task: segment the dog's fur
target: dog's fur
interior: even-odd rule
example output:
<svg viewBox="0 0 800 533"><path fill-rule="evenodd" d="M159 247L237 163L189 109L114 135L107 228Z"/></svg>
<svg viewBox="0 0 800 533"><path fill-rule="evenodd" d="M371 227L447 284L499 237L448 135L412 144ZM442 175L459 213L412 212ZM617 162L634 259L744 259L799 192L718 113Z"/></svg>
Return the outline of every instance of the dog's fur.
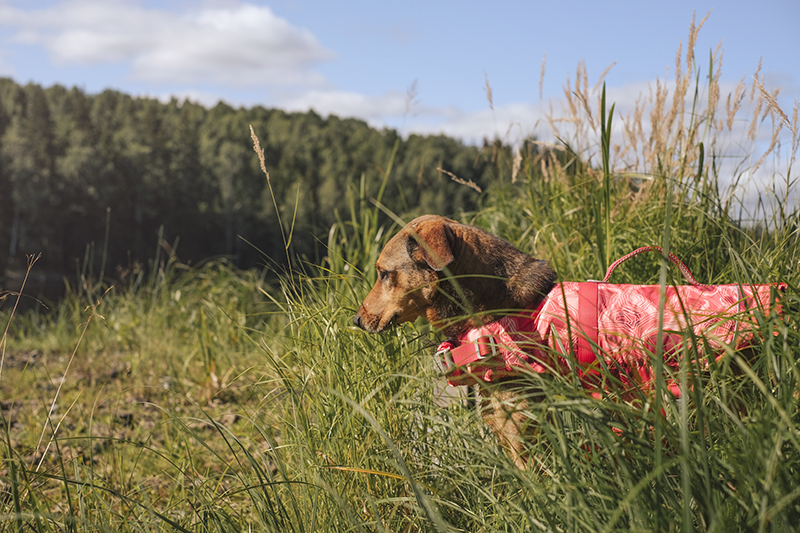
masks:
<svg viewBox="0 0 800 533"><path fill-rule="evenodd" d="M510 243L481 229L438 216L428 215L414 219L387 243L377 261L378 280L361 305L354 319L355 324L371 333L381 332L394 325L424 317L450 337L507 313L537 306L556 284L557 276L547 262L535 259L519 250ZM481 386L483 418L509 452L516 465L521 468L526 467L525 442L531 440L527 417L522 412L535 391L523 390L518 381L505 379L492 386Z"/></svg>

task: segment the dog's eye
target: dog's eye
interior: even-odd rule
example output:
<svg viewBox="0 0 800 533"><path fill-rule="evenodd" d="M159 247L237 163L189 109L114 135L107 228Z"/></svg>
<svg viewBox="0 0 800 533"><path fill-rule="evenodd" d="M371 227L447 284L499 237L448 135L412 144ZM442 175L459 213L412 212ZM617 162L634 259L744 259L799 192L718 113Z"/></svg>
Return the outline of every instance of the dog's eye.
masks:
<svg viewBox="0 0 800 533"><path fill-rule="evenodd" d="M379 272L379 278L381 282L387 282L390 278L390 271L383 270Z"/></svg>

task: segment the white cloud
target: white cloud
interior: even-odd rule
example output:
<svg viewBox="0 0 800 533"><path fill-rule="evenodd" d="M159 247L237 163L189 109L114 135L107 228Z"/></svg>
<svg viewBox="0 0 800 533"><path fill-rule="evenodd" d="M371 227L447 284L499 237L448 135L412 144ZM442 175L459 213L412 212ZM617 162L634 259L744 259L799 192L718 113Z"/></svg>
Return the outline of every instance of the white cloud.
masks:
<svg viewBox="0 0 800 533"><path fill-rule="evenodd" d="M334 59L334 53L323 47L309 31L291 25L288 21L275 15L269 8L239 2L220 8L199 7L182 14L160 9L147 9L129 2L94 0L71 0L45 9L33 10L0 7L0 24L17 30L14 39L19 42L44 46L55 63L62 65L78 64L87 65L131 62L131 78L147 82L224 84L233 86L274 85L325 86L325 78L312 70L313 65Z"/></svg>
<svg viewBox="0 0 800 533"><path fill-rule="evenodd" d="M484 138L488 139L499 138L510 143L517 143L531 136L541 137L542 128L538 127L544 123L544 108L539 104L513 103L468 113L459 112L443 115L444 120L432 121L436 117L426 113L422 113L410 121L408 128L418 133L443 134L462 139L466 142L480 144Z"/></svg>
<svg viewBox="0 0 800 533"><path fill-rule="evenodd" d="M311 90L298 95L286 97L278 102L279 107L293 111L303 111L311 109L324 116L332 114L343 117L357 117L379 127L405 120L411 120L415 117L424 117L425 119L446 120L459 116L461 112L453 106L437 107L422 106L413 102L413 95L395 90L375 97L353 92L333 90Z"/></svg>
<svg viewBox="0 0 800 533"><path fill-rule="evenodd" d="M354 92L334 91L317 91L307 92L299 96L287 99L281 106L289 110L298 111L313 109L317 112L324 115L333 114L345 116L354 116L369 120L379 120L386 117L403 114L405 107L405 96L399 93L390 93L377 97L371 97Z"/></svg>

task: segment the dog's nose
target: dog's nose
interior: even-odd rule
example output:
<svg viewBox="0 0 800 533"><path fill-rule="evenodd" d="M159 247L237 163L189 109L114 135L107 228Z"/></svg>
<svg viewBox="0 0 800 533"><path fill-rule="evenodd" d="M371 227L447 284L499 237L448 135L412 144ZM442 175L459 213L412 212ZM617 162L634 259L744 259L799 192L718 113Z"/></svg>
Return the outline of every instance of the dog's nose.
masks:
<svg viewBox="0 0 800 533"><path fill-rule="evenodd" d="M358 314L353 317L353 324L358 327L361 328L362 328L361 318Z"/></svg>

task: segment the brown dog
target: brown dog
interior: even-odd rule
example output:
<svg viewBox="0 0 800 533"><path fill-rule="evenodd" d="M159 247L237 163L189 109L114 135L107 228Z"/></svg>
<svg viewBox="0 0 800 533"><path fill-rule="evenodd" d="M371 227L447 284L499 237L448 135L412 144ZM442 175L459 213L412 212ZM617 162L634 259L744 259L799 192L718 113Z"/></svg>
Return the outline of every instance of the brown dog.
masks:
<svg viewBox="0 0 800 533"><path fill-rule="evenodd" d="M428 215L413 220L387 243L377 261L378 280L361 305L354 319L354 324L371 333L381 332L394 325L424 317L433 325L449 336L455 336L469 328L494 320L497 316L538 305L556 284L556 274L547 262L535 259L519 250L510 243L481 229L438 216ZM520 389L518 381L501 379L494 386L481 386L483 417L507 449L518 467L524 468L527 462L524 450L524 442L530 438L527 418L522 413L534 391Z"/></svg>

